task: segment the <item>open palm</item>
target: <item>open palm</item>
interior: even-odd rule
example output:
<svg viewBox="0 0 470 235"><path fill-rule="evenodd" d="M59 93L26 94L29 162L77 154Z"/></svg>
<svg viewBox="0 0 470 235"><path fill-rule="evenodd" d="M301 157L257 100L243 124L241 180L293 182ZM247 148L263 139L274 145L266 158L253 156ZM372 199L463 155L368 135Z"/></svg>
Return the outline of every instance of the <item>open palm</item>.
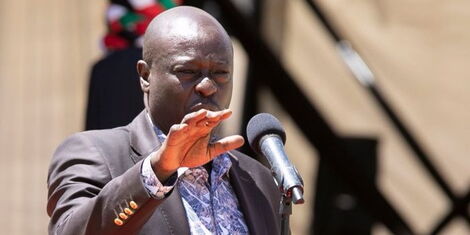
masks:
<svg viewBox="0 0 470 235"><path fill-rule="evenodd" d="M211 143L211 131L224 120L230 117L232 113L229 109L218 111L210 111L202 109L186 115L180 124L176 124L171 127L167 137L160 149L155 152L151 160L153 168L158 178L162 181L166 179L180 167L195 167L203 165L222 153L242 146L244 142L243 137L236 135L223 138Z"/></svg>

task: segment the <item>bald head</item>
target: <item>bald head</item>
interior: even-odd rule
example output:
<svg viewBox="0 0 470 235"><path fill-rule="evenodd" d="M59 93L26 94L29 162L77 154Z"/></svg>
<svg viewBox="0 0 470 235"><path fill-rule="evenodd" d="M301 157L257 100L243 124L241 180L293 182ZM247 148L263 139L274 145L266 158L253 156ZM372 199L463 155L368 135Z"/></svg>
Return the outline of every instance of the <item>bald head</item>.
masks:
<svg viewBox="0 0 470 235"><path fill-rule="evenodd" d="M154 123L166 134L172 125L180 123L185 115L203 109L215 111L228 108L230 103L233 83L232 79L233 69L233 51L231 41L228 35L221 25L211 16L202 10L191 7L177 7L166 11L153 19L146 31L144 38L143 51L143 59L137 63L137 69L140 76L141 87L144 94L144 103Z"/></svg>
<svg viewBox="0 0 470 235"><path fill-rule="evenodd" d="M181 44L195 44L202 41L215 39L228 46L232 49L231 41L227 33L217 20L203 10L194 7L182 6L170 9L155 17L149 25L144 37L143 48L143 59L151 66L157 60L166 56L174 46Z"/></svg>

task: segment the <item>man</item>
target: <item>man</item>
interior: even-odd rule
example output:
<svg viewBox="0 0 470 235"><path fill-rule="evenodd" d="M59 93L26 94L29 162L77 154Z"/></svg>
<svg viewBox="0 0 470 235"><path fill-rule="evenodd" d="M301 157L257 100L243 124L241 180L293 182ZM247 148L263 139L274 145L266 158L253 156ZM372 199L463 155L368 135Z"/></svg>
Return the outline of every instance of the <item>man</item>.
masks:
<svg viewBox="0 0 470 235"><path fill-rule="evenodd" d="M146 109L127 126L106 130L82 132L69 137L55 152L50 166L48 179L49 197L47 209L50 216L49 233L56 234L262 234L279 234L279 218L278 213L280 194L268 170L256 161L233 149L243 146L243 138L238 135L217 139L214 129L232 113L227 109L231 100L233 51L229 36L216 20L201 10L190 7L177 7L162 13L151 22L144 37L143 60L138 61L137 66Z"/></svg>

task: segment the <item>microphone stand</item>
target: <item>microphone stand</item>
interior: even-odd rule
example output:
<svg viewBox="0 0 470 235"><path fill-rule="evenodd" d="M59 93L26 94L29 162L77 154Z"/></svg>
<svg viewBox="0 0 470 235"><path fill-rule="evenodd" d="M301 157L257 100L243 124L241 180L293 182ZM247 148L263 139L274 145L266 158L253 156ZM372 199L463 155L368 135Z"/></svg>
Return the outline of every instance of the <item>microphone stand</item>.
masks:
<svg viewBox="0 0 470 235"><path fill-rule="evenodd" d="M266 157L271 167L271 173L282 194L279 211L281 218L281 235L290 235L289 221L289 217L292 213L292 207L291 203L298 204L304 204L303 193L303 180L295 167L289 160L284 152L283 139L278 135L274 134L272 135L266 135L259 141L261 153Z"/></svg>
<svg viewBox="0 0 470 235"><path fill-rule="evenodd" d="M295 204L300 204L304 203L303 194L302 190L298 187L294 187L288 191L286 192L288 193L283 193L282 196L280 204L279 214L281 215L281 235L289 235L291 234L290 229L290 216L292 213L292 202Z"/></svg>

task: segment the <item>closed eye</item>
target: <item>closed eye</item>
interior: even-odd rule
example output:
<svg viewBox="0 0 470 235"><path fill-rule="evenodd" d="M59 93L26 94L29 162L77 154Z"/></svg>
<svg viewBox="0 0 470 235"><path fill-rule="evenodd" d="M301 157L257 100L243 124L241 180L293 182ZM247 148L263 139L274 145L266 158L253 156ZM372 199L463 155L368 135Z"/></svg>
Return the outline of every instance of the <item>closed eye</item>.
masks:
<svg viewBox="0 0 470 235"><path fill-rule="evenodd" d="M217 70L219 71L214 71L213 74L218 75L224 75L230 73L228 71L222 70Z"/></svg>
<svg viewBox="0 0 470 235"><path fill-rule="evenodd" d="M176 71L177 73L188 74L196 74L197 73L196 70L184 69L186 70L182 70Z"/></svg>
<svg viewBox="0 0 470 235"><path fill-rule="evenodd" d="M181 69L176 69L174 73L180 80L193 80L198 78L200 73L200 71L196 69L180 68Z"/></svg>
<svg viewBox="0 0 470 235"><path fill-rule="evenodd" d="M225 83L229 81L230 79L230 72L225 70L219 70L212 72L212 76L214 80L218 83Z"/></svg>

